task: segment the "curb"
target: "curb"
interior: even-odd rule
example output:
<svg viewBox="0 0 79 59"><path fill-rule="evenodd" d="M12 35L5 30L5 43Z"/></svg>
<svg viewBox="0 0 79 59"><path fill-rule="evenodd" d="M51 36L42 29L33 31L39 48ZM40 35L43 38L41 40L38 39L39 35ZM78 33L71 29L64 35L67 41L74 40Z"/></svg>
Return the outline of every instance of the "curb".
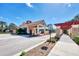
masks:
<svg viewBox="0 0 79 59"><path fill-rule="evenodd" d="M43 41L33 46L22 51L12 56L21 56L19 55L23 52L27 52L32 49L42 44L48 40L44 40L46 41Z"/></svg>

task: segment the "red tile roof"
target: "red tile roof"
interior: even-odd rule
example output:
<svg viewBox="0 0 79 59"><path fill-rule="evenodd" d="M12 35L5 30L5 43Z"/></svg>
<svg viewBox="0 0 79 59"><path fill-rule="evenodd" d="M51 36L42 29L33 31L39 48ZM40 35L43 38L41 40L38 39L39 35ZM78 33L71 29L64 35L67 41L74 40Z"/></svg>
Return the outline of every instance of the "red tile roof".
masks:
<svg viewBox="0 0 79 59"><path fill-rule="evenodd" d="M79 20L75 20L77 21L71 21L63 23L55 24L56 26L60 26L61 29L66 30L71 28L72 26L70 25L75 25L79 24Z"/></svg>
<svg viewBox="0 0 79 59"><path fill-rule="evenodd" d="M79 21L74 21L73 25L74 24L75 25L79 24Z"/></svg>

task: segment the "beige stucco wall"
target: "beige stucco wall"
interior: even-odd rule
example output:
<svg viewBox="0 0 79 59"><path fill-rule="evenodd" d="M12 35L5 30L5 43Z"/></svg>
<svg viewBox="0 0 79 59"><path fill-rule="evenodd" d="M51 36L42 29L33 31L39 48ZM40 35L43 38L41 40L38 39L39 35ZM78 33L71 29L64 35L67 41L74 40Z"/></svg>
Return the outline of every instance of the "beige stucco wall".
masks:
<svg viewBox="0 0 79 59"><path fill-rule="evenodd" d="M39 27L39 31L40 29L44 29L44 34L50 34L48 33L50 32L45 30L49 28L45 26L41 26L43 27ZM41 34L40 31L39 33Z"/></svg>
<svg viewBox="0 0 79 59"><path fill-rule="evenodd" d="M56 36L60 37L60 36L63 32L62 33L62 29L60 29L59 25L56 29Z"/></svg>
<svg viewBox="0 0 79 59"><path fill-rule="evenodd" d="M33 27L32 30L32 34L35 35L40 35L39 29L44 29L44 34L48 34L49 32L45 30L49 28L44 25L40 24L37 25L35 26L37 27ZM28 25L23 25L25 26L20 26L20 28L27 28L27 33L29 33L29 29ZM36 34L36 30L37 28L37 32Z"/></svg>
<svg viewBox="0 0 79 59"><path fill-rule="evenodd" d="M68 31L67 29L69 35L73 38L73 37L78 36L79 36L79 25L72 25L72 29L71 27ZM62 31L59 26L56 28L56 34L57 36L62 34Z"/></svg>
<svg viewBox="0 0 79 59"><path fill-rule="evenodd" d="M73 38L73 37L78 36L79 36L79 25L72 25L72 28L68 30L69 35Z"/></svg>

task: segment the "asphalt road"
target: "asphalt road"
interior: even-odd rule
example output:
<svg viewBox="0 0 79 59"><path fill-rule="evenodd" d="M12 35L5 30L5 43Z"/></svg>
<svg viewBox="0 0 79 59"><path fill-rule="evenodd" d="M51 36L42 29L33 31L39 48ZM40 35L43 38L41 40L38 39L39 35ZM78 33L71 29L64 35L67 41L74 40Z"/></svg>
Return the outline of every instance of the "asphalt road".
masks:
<svg viewBox="0 0 79 59"><path fill-rule="evenodd" d="M23 36L15 36L8 34L0 34L0 56L10 56L14 55L19 52L23 50L31 47L43 41L48 39L49 37L49 35L36 37L30 37L30 38Z"/></svg>

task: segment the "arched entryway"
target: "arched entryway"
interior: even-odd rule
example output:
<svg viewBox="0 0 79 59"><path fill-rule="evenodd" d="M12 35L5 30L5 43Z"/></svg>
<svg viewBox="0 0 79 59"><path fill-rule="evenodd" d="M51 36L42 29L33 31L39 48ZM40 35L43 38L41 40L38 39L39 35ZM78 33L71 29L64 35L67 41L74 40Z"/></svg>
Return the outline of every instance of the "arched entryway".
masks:
<svg viewBox="0 0 79 59"><path fill-rule="evenodd" d="M70 26L66 24L67 25L63 25L60 27L62 30L62 34L69 34L69 28L70 30L72 26L70 24Z"/></svg>
<svg viewBox="0 0 79 59"><path fill-rule="evenodd" d="M62 30L63 32L63 34L68 34L68 30Z"/></svg>

